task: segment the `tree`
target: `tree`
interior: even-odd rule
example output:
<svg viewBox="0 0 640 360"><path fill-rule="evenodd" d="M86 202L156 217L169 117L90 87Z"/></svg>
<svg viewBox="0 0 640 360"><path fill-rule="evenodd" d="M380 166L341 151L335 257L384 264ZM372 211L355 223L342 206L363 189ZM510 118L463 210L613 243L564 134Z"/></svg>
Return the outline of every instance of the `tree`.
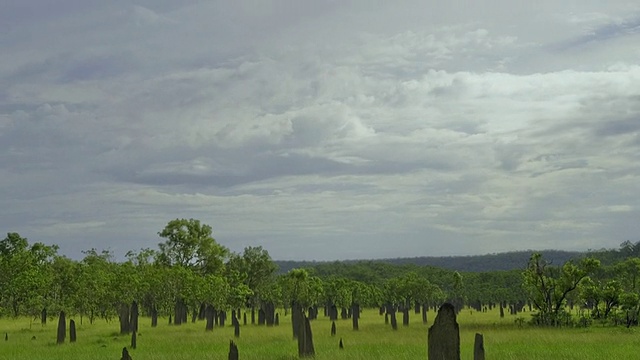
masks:
<svg viewBox="0 0 640 360"><path fill-rule="evenodd" d="M95 248L84 252L85 256L81 261L77 269L78 283L77 305L80 312L88 315L91 323L98 317L109 319L114 315L118 300L114 290L114 283L118 280L116 274L115 268L116 264L113 260L113 255L108 251L103 251L99 254Z"/></svg>
<svg viewBox="0 0 640 360"><path fill-rule="evenodd" d="M53 280L53 276L50 266L57 251L57 246L48 246L41 243L35 243L29 247L27 239L22 237L17 233L8 233L6 238L0 241L0 306L5 309L9 309L13 316L18 316L24 312L28 314L39 313L44 306L46 298Z"/></svg>
<svg viewBox="0 0 640 360"><path fill-rule="evenodd" d="M227 300L227 305L234 309L238 309L247 305L247 300L252 298L254 293L247 284L248 275L245 268L240 264L244 263L241 258L236 255L231 257L231 265L225 266L225 279L228 284L229 288Z"/></svg>
<svg viewBox="0 0 640 360"><path fill-rule="evenodd" d="M264 300L264 296L261 295L269 291L269 287L273 286L274 281L274 277L277 267L271 258L268 252L261 247L248 247L244 249L242 256L246 278L245 283L252 292L253 294L252 299L253 304L260 300Z"/></svg>
<svg viewBox="0 0 640 360"><path fill-rule="evenodd" d="M454 306L456 313L462 310L462 308L466 302L466 298L464 290L464 285L462 276L459 272L455 271L453 274L452 288L449 294L449 300Z"/></svg>
<svg viewBox="0 0 640 360"><path fill-rule="evenodd" d="M51 265L52 278L53 280L51 288L44 305L47 308L55 312L64 311L68 314L72 314L77 313L83 300L79 297L80 288L78 272L80 264L63 256L56 256Z"/></svg>
<svg viewBox="0 0 640 360"><path fill-rule="evenodd" d="M330 319L335 321L337 318L337 308L345 308L351 306L353 302L353 297L352 290L355 290L352 286L352 281L341 277L331 276L323 282L323 291L325 302L328 308Z"/></svg>
<svg viewBox="0 0 640 360"><path fill-rule="evenodd" d="M585 277L580 283L579 288L580 296L584 302L584 305L586 308L591 310L591 317L596 319L601 318L602 315L600 311L600 303L602 299L602 293L599 285L594 280L589 277Z"/></svg>
<svg viewBox="0 0 640 360"><path fill-rule="evenodd" d="M564 308L568 294L575 290L583 279L596 270L601 265L598 260L591 258L583 258L578 265L570 261L559 267L555 267L545 261L539 253L534 253L531 257L527 268L523 273L523 284L529 296L529 298L538 311L534 320L537 324L558 326L562 324L565 317Z"/></svg>
<svg viewBox="0 0 640 360"><path fill-rule="evenodd" d="M631 257L624 260L616 264L613 269L623 283L625 289L629 291L636 291L637 287L637 281L640 276L640 258L635 257Z"/></svg>
<svg viewBox="0 0 640 360"><path fill-rule="evenodd" d="M290 304L295 302L304 308L318 304L322 296L323 289L322 282L318 277L311 276L307 270L303 269L293 269L281 277L281 283L284 300Z"/></svg>
<svg viewBox="0 0 640 360"><path fill-rule="evenodd" d="M145 282L142 281L141 274L132 262L128 261L126 262L114 264L113 269L116 281L112 282L111 290L113 293L115 301L113 305L117 307L120 323L120 333L127 334L132 330L130 322L131 316L130 311L132 302L139 303L142 295L146 290Z"/></svg>
<svg viewBox="0 0 640 360"><path fill-rule="evenodd" d="M293 269L280 278L283 296L286 303L291 305L293 337L296 338L298 334L299 326L304 326L302 322L304 310L310 306L318 304L322 295L322 282L319 278L309 275L308 271L304 269Z"/></svg>
<svg viewBox="0 0 640 360"><path fill-rule="evenodd" d="M640 296L636 293L626 292L620 295L620 304L622 309L626 314L626 323L627 327L634 325L638 325L638 318L640 311Z"/></svg>
<svg viewBox="0 0 640 360"><path fill-rule="evenodd" d="M349 285L351 289L351 307L352 325L354 330L359 330L359 322L360 312L361 306L365 306L375 304L374 293L371 286L359 281L351 280Z"/></svg>
<svg viewBox="0 0 640 360"><path fill-rule="evenodd" d="M248 295L243 306L250 306L252 310L263 302L274 302L271 298L267 299L265 295L271 293L271 288L275 286L275 274L277 267L271 258L268 252L261 247L246 247L242 255L236 254L231 255L225 267L225 273L231 285L237 287L241 285L247 287L251 292L244 292Z"/></svg>
<svg viewBox="0 0 640 360"><path fill-rule="evenodd" d="M212 236L212 229L209 225L201 224L199 220L191 219L176 219L169 222L162 231L157 234L167 240L159 245L160 250L157 256L157 262L167 266L172 266L176 265L191 269L202 274L221 274L224 266L224 259L228 256L229 250L216 242Z"/></svg>
<svg viewBox="0 0 640 360"><path fill-rule="evenodd" d="M157 310L163 296L161 292L162 284L162 279L160 271L162 267L153 263L153 260L157 255L156 251L145 247L138 252L132 251L128 251L125 256L133 271L137 274L138 284L136 291L138 294L136 300L140 301L140 305L150 314L155 314L157 321Z"/></svg>
<svg viewBox="0 0 640 360"><path fill-rule="evenodd" d="M404 325L408 325L409 321L409 311L416 302L424 306L428 302L435 302L443 299L444 295L439 287L431 283L424 277L414 271L410 271L398 277L387 280L384 285L384 297L387 305L394 307L399 307L403 314L403 321Z"/></svg>
<svg viewBox="0 0 640 360"><path fill-rule="evenodd" d="M581 282L579 286L580 290L580 294L588 308L591 308L592 317L596 319L602 318L607 319L611 313L620 303L621 296L623 295L623 290L619 281L612 279L605 281L594 281L589 277L585 277ZM600 303L605 307L601 308Z"/></svg>

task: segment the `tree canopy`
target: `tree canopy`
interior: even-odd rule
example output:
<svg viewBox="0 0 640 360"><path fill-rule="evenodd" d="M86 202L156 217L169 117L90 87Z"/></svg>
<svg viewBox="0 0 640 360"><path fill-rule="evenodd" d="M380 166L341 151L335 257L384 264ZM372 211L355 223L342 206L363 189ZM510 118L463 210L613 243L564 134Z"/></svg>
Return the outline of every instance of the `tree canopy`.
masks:
<svg viewBox="0 0 640 360"><path fill-rule="evenodd" d="M566 309L574 305L589 310L589 319L637 325L640 312L640 258L636 257L637 244L626 242L617 251L603 252L608 260L617 259L608 265L593 257L584 257L556 265L539 253L534 253L523 266L524 270L476 272L466 272L409 264L397 265L374 261L320 263L277 274L277 267L267 251L260 246L244 248L243 253L235 253L218 243L212 236L212 227L194 219L177 219L169 221L158 234L164 241L158 244L158 248L127 252L124 261L118 261L111 251L91 249L85 251L82 260L73 260L58 254L58 247L37 242L31 243L17 233L9 233L0 242L0 315L38 317L42 314L64 311L71 315L87 316L91 322L97 317L126 319L128 305L136 301L148 314L173 315L183 320L188 310L199 317L207 307L219 311L244 308L259 309L273 321L273 309L277 306L310 312L318 306L357 310L361 306L384 306L403 311L407 319L410 306L438 305L447 300L456 304L457 309L467 305L477 308L498 303L516 308L530 302L535 311L532 320L535 324L556 326L570 324L573 320Z"/></svg>
<svg viewBox="0 0 640 360"><path fill-rule="evenodd" d="M229 254L229 250L216 242L212 235L212 230L211 226L205 224L201 224L199 220L191 219L176 219L169 222L162 231L157 234L167 240L159 245L159 252L157 255L157 261L164 265L171 266L175 265L193 269L203 274L221 273L225 260Z"/></svg>

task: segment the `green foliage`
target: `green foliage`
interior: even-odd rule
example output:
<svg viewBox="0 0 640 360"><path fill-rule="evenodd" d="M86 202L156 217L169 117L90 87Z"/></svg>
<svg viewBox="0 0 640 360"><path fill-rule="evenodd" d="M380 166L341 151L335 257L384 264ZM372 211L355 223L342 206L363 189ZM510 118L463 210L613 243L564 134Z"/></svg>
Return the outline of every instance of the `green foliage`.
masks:
<svg viewBox="0 0 640 360"><path fill-rule="evenodd" d="M527 300L528 296L524 291L522 285L522 271L513 271L498 271L478 273L464 273L465 284L464 291L468 301L485 304L506 301L509 303L523 302Z"/></svg>
<svg viewBox="0 0 640 360"><path fill-rule="evenodd" d="M262 302L278 302L278 295L279 293L276 282L275 273L277 268L275 264L272 260L268 252L261 247L246 247L242 255L236 254L231 255L226 265L226 273L232 288L240 287L247 288L244 290L245 298L243 304L251 307L257 306Z"/></svg>
<svg viewBox="0 0 640 360"><path fill-rule="evenodd" d="M529 296L530 300L538 311L533 320L537 324L558 326L566 324L566 318L565 307L568 294L575 290L583 279L596 270L600 265L600 261L590 258L582 259L578 265L573 264L570 260L560 267L555 267L545 261L539 253L534 253L531 258L527 268L523 273L523 285Z"/></svg>
<svg viewBox="0 0 640 360"><path fill-rule="evenodd" d="M591 315L593 319L608 319L612 312L620 304L620 300L624 292L620 283L617 279L601 280L597 280L595 281L588 277L587 277L579 284L580 294L581 298L584 300L587 307L591 309Z"/></svg>
<svg viewBox="0 0 640 360"><path fill-rule="evenodd" d="M323 286L324 302L334 305L340 308L347 308L353 303L352 280L334 276L332 276L323 281Z"/></svg>
<svg viewBox="0 0 640 360"><path fill-rule="evenodd" d="M167 240L163 243L159 243L159 251L157 255L157 262L166 266L178 266L187 267L204 274L221 274L224 266L224 259L228 256L229 250L216 242L212 236L212 229L209 225L201 224L199 220L191 219L176 219L169 222L162 231L157 234Z"/></svg>
<svg viewBox="0 0 640 360"><path fill-rule="evenodd" d="M389 279L384 283L383 290L383 298L385 303L398 306L407 306L412 303L417 302L424 304L429 303L437 303L443 301L446 296L438 286L431 283L424 277L415 272L409 272L395 278Z"/></svg>
<svg viewBox="0 0 640 360"><path fill-rule="evenodd" d="M92 323L97 316L109 320L115 313L115 307L119 302L113 287L118 280L116 269L117 264L113 262L113 257L111 253L106 251L99 253L94 249L84 252L85 256L77 268L78 284L79 289L77 294L76 309L82 313L87 314Z"/></svg>
<svg viewBox="0 0 640 360"><path fill-rule="evenodd" d="M9 312L13 317L24 313L32 315L38 314L47 302L48 293L53 282L54 274L51 267L51 263L56 254L57 246L48 246L41 243L35 243L29 247L27 238L22 238L18 233L8 233L6 238L0 241L0 307L5 312Z"/></svg>
<svg viewBox="0 0 640 360"><path fill-rule="evenodd" d="M475 306L490 303L504 302L521 305L530 300L537 312L531 317L537 324L588 326L594 319L603 324L637 326L640 309L640 258L634 257L640 247L630 242L623 243L619 250L609 251L618 257L606 267L593 258L581 258L578 262L569 261L560 266L554 266L540 254L533 254L524 271L463 272L413 264L395 265L387 262L373 261L314 263L307 269L295 269L276 277L276 265L263 247L247 247L242 254L231 253L212 238L210 226L193 219L177 219L169 222L159 235L166 240L155 249L143 249L126 253L126 261L118 262L110 251L87 250L80 262L57 255L57 247L36 243L31 244L17 233L9 233L0 243L0 314L38 318L44 307L52 314L62 310L73 316L87 316L92 324L97 318L112 319L122 306L137 301L146 313L157 311L161 316L174 313L177 303L185 304L191 312L205 304L210 304L219 310L273 306L289 307L294 303L304 308L329 304L345 309L354 305L365 307L391 304L406 309L416 304L439 304L446 300L453 302L460 309L467 301ZM567 309L575 304L579 306L580 317L574 317Z"/></svg>
<svg viewBox="0 0 640 360"><path fill-rule="evenodd" d="M457 271L453 273L452 282L452 289L449 294L449 300L455 307L458 312L463 306L466 302L466 296L464 286L463 278L461 274Z"/></svg>
<svg viewBox="0 0 640 360"><path fill-rule="evenodd" d="M323 288L321 279L317 277L309 275L308 271L304 269L293 269L286 274L280 277L279 281L281 285L283 300L284 304L289 304L296 303L305 308L319 304L321 301L323 293Z"/></svg>
<svg viewBox="0 0 640 360"><path fill-rule="evenodd" d="M634 257L632 258L627 258L622 261L617 263L612 266L612 271L616 274L618 278L621 282L621 286L628 291L636 291L638 287L637 285L638 279L640 276L640 258Z"/></svg>
<svg viewBox="0 0 640 360"><path fill-rule="evenodd" d="M56 256L51 264L51 269L53 277L49 293L44 304L45 307L56 312L62 310L70 314L74 312L74 310L79 309L82 301L80 297L81 288L79 272L80 270L80 264L72 260L62 256Z"/></svg>
<svg viewBox="0 0 640 360"><path fill-rule="evenodd" d="M479 273L520 270L525 266L531 256L531 251L516 251L502 253L466 256L428 257L398 258L373 260L338 261L328 262L302 261L276 261L281 273L285 273L294 268L317 268L319 276L324 276L323 272L326 270L333 273L333 268L344 267L338 270L343 276L366 282L370 282L380 277L385 278L384 274L378 271L371 263L380 264L381 268L388 266L392 268L402 268L407 266L436 268L451 271L458 271L462 273ZM544 258L553 263L564 263L570 260L577 260L586 256L582 253L556 250L544 250L540 252ZM364 263L365 267L353 266ZM390 278L398 274L389 274ZM588 253L592 256L596 253Z"/></svg>
<svg viewBox="0 0 640 360"><path fill-rule="evenodd" d="M62 310L72 315L88 316L91 324L98 318L109 320L118 314L118 310L134 301L138 302L147 312L156 311L161 315L172 314L177 302L184 303L191 310L199 308L201 304L211 304L217 309L235 309L265 301L282 304L282 290L275 277L276 268L267 251L259 247L247 247L242 255L231 254L211 237L211 227L193 219L177 219L169 222L159 235L167 240L156 249L142 249L138 252L128 251L125 262L116 262L111 252L92 249L83 252L85 256L80 262L56 255L57 247L36 243L30 246L27 240L16 233L10 233L0 244L0 311L16 316L27 315L37 318L44 307L52 314ZM323 287L317 277L308 277L297 283L296 297L307 302L316 302Z"/></svg>
<svg viewBox="0 0 640 360"><path fill-rule="evenodd" d="M624 261L630 258L640 258L640 241L633 243L627 240L620 244L619 249L602 249L588 252L587 256L595 258L601 261L602 264L608 266L616 264Z"/></svg>

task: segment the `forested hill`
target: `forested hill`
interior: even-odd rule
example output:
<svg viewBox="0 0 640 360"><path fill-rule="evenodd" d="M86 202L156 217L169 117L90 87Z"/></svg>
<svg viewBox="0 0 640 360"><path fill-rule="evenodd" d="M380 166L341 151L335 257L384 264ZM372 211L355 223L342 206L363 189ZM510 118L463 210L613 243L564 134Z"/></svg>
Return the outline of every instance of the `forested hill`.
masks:
<svg viewBox="0 0 640 360"><path fill-rule="evenodd" d="M420 266L431 266L444 269L468 272L478 272L523 269L526 267L533 250L510 252L471 256L431 257L400 258L371 260L351 260L339 261L340 263L377 262L395 265L405 265L410 264ZM544 250L539 252L548 260L553 264L562 264L571 259L575 259L585 256L585 253L554 250ZM307 268L314 267L318 265L326 265L335 262L297 261L275 261L279 268L279 273L285 273L294 268Z"/></svg>

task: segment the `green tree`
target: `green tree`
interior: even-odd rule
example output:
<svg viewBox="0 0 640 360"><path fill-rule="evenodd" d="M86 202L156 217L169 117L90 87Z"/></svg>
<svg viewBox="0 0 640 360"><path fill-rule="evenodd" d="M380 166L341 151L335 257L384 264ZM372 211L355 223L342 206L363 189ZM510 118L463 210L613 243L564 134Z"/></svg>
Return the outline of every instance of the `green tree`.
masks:
<svg viewBox="0 0 640 360"><path fill-rule="evenodd" d="M581 282L578 287L581 299L584 301L584 305L586 308L591 310L591 317L597 319L602 317L600 304L602 300L602 293L599 284L595 281L589 277L585 277Z"/></svg>
<svg viewBox="0 0 640 360"><path fill-rule="evenodd" d="M253 292L248 285L248 270L245 262L243 258L236 254L233 254L225 267L225 279L229 286L228 296L226 302L228 306L234 309L238 309L246 306L248 301L253 298Z"/></svg>
<svg viewBox="0 0 640 360"><path fill-rule="evenodd" d="M398 277L387 280L384 286L384 291L386 303L394 307L399 307L403 314L403 323L408 326L409 320L409 314L412 307L416 303L424 306L428 302L444 299L444 295L440 288L436 285L432 284L424 277L414 271L410 271Z"/></svg>
<svg viewBox="0 0 640 360"><path fill-rule="evenodd" d="M630 327L632 325L638 325L638 319L640 312L640 296L636 293L628 292L624 292L620 297L620 301L621 309L625 312L626 322L627 327Z"/></svg>
<svg viewBox="0 0 640 360"><path fill-rule="evenodd" d="M217 275L209 274L201 278L203 283L200 288L202 292L199 299L201 303L211 304L215 309L222 309L237 308L241 307L241 302L248 290L246 287L237 289L231 289L230 284L222 277Z"/></svg>
<svg viewBox="0 0 640 360"><path fill-rule="evenodd" d="M317 277L311 276L307 270L303 269L293 269L281 278L282 290L285 302L290 304L293 303L299 304L303 309L319 303L321 299L323 291L322 281Z"/></svg>
<svg viewBox="0 0 640 360"><path fill-rule="evenodd" d="M399 277L395 277L386 280L383 285L383 295L384 303L389 306L395 308L404 304L406 300L405 301L406 294L405 294L403 285Z"/></svg>
<svg viewBox="0 0 640 360"><path fill-rule="evenodd" d="M85 257L81 260L77 270L78 282L79 286L76 305L81 314L85 314L88 316L91 324L98 317L108 320L114 315L118 301L114 288L114 284L118 280L115 268L116 264L113 260L113 255L108 251L103 251L99 254L95 248L84 252Z"/></svg>
<svg viewBox="0 0 640 360"><path fill-rule="evenodd" d="M50 291L53 280L53 273L50 266L57 251L57 246L48 246L41 243L35 243L29 246L27 239L22 237L17 233L8 233L6 238L0 241L0 305L3 309L7 309L14 317L23 314L30 314L39 313L46 303L46 297Z"/></svg>
<svg viewBox="0 0 640 360"><path fill-rule="evenodd" d="M320 301L322 296L322 281L317 277L309 275L308 271L304 269L292 269L285 275L280 278L282 293L284 300L283 302L291 306L293 336L297 338L299 326L301 326L303 319L302 317L306 309L313 305L317 305Z"/></svg>
<svg viewBox="0 0 640 360"><path fill-rule="evenodd" d="M452 277L452 283L451 290L449 293L449 301L454 305L456 312L459 312L463 307L466 301L466 297L463 279L462 275L459 272L455 271Z"/></svg>
<svg viewBox="0 0 640 360"><path fill-rule="evenodd" d="M157 234L167 240L159 245L160 252L157 255L157 262L166 266L180 266L192 269L202 274L222 274L225 259L229 253L228 249L216 242L212 236L212 229L209 225L201 224L199 220L191 219L176 219L169 222L162 231Z"/></svg>
<svg viewBox="0 0 640 360"><path fill-rule="evenodd" d="M640 258L634 257L629 257L615 265L613 270L622 283L623 287L628 291L637 291L637 287L638 278L640 278Z"/></svg>
<svg viewBox="0 0 640 360"><path fill-rule="evenodd" d="M136 299L143 308L150 314L156 312L162 295L160 291L162 284L159 270L162 268L154 264L153 260L157 255L156 251L145 247L138 252L132 251L128 251L125 256L133 272L135 271L138 282L137 294Z"/></svg>
<svg viewBox="0 0 640 360"><path fill-rule="evenodd" d="M248 295L243 306L248 306L253 309L261 304L261 302L273 302L274 299L266 295L271 293L271 288L275 287L275 273L277 269L276 265L272 260L268 252L261 247L246 247L241 255L235 254L231 255L226 265L226 272L231 284L235 286L245 285L251 292L244 292Z"/></svg>
<svg viewBox="0 0 640 360"><path fill-rule="evenodd" d="M81 307L82 301L79 295L80 290L79 278L78 274L80 265L79 263L63 256L56 256L51 265L53 280L52 286L45 302L45 307L56 312L62 310L69 314L78 313Z"/></svg>
<svg viewBox="0 0 640 360"><path fill-rule="evenodd" d="M558 326L562 324L565 316L564 308L568 294L576 289L582 280L599 268L600 264L598 260L591 258L584 258L577 265L570 261L559 267L555 267L546 262L539 253L534 253L531 258L527 268L523 273L523 285L529 296L532 303L538 311L534 320L537 324Z"/></svg>
<svg viewBox="0 0 640 360"><path fill-rule="evenodd" d="M323 292L325 301L330 308L334 306L338 308L345 308L351 306L353 299L353 292L352 281L342 277L332 276L323 281Z"/></svg>
<svg viewBox="0 0 640 360"><path fill-rule="evenodd" d="M602 318L607 319L613 310L615 310L620 304L620 299L624 292L619 281L614 279L610 279L605 281L594 281L589 277L585 277L579 285L580 295L585 302L585 303L592 311L592 317L596 319Z"/></svg>

